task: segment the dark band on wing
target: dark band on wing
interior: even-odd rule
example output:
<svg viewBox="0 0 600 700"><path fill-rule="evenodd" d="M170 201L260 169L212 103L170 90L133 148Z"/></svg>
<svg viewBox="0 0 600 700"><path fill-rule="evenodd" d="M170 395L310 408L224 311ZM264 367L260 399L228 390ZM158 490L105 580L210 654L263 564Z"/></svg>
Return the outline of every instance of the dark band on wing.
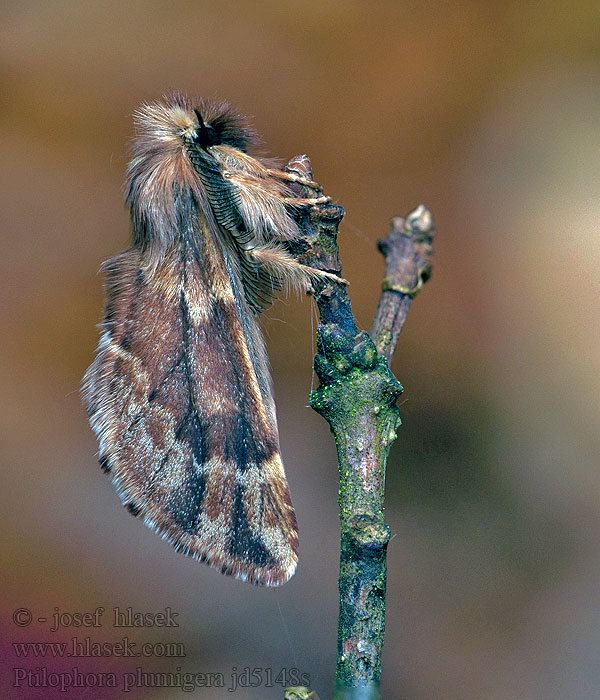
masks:
<svg viewBox="0 0 600 700"><path fill-rule="evenodd" d="M202 509L202 504L206 490L206 479L198 464L193 460L188 466L186 478L169 502L168 509L175 523L185 532L190 535L195 535L198 530L199 520Z"/></svg>
<svg viewBox="0 0 600 700"><path fill-rule="evenodd" d="M244 507L244 487L238 484L236 487L233 505L232 520L232 532L229 544L229 552L234 556L247 561L261 567L268 567L276 565L276 563L271 555L266 549L261 539L253 535L249 525Z"/></svg>

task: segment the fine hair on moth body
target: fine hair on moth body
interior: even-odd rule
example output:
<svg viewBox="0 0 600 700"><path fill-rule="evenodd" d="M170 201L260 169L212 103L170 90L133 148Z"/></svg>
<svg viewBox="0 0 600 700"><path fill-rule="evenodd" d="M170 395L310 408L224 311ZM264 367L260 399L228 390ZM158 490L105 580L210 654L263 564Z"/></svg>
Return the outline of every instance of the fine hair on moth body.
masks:
<svg viewBox="0 0 600 700"><path fill-rule="evenodd" d="M210 100L192 101L178 94L143 106L135 113L136 134L127 176L126 197L132 220L131 247L104 263L106 306L97 356L84 377L82 390L92 426L99 440L100 465L110 474L127 509L185 553L237 578L272 586L286 582L295 571L298 555L298 530L282 462L268 363L258 318L281 288L307 288L316 279L345 283L336 274L301 265L286 247L301 236L296 217L301 208L328 202L328 197L300 198L289 187L295 181L321 192L318 184L272 167L269 162L247 154L256 137L246 122L227 104Z"/></svg>

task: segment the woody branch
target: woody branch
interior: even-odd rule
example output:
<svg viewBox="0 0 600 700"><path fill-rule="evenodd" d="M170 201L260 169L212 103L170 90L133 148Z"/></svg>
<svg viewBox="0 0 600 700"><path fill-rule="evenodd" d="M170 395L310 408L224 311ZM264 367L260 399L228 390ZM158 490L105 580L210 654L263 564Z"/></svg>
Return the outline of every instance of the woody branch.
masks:
<svg viewBox="0 0 600 700"><path fill-rule="evenodd" d="M384 639L386 579L386 552L391 530L384 520L384 492L386 460L400 422L397 400L403 389L391 373L388 364L392 356L412 300L429 276L434 225L430 212L421 205L405 218L394 217L390 234L377 245L386 262L386 274L371 334L357 329L346 286L329 282L316 284L315 296L320 316L317 346L319 350L313 363L321 385L311 394L311 406L327 420L335 439L340 479L339 501L341 532L339 586L340 596L335 700L376 700L380 698L381 655ZM302 223L303 238L293 252L301 262L315 268L341 273L337 242L338 227L344 215L343 208L333 203L311 208ZM305 155L289 161L286 170L313 180L310 162ZM310 188L297 187L300 195L315 194Z"/></svg>

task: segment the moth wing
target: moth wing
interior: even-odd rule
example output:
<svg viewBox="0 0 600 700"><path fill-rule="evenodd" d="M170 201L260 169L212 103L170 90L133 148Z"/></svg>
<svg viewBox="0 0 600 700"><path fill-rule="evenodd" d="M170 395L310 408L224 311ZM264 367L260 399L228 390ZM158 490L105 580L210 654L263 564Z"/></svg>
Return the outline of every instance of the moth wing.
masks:
<svg viewBox="0 0 600 700"><path fill-rule="evenodd" d="M183 246L176 249L149 279L143 271L140 251L133 248L105 263L107 301L104 331L96 358L84 379L84 393L92 425L100 440L100 462L112 477L126 507L169 540L177 549L226 573L258 584L281 585L295 572L298 550L297 524L282 464L267 371L258 329L247 326L256 323L249 313L243 324L223 260L222 269L211 268L216 258Z"/></svg>

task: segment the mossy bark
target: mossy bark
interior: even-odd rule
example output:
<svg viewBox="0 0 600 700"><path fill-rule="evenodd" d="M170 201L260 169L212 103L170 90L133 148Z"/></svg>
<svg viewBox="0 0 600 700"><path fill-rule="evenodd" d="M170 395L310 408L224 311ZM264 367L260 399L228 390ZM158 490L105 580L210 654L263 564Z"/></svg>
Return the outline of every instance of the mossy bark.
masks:
<svg viewBox="0 0 600 700"><path fill-rule="evenodd" d="M386 578L386 548L391 534L384 518L384 497L385 463L400 420L396 401L403 389L390 373L386 360L378 356L375 346L367 333L362 332L354 336L344 333L331 324L320 327L318 347L322 350L315 359L315 368L320 380L320 387L311 394L311 406L329 422L336 443L340 483L339 499L341 534L339 585L340 605L338 632L338 656L336 678L336 699L357 698L373 700L380 698L381 654L384 639Z"/></svg>

